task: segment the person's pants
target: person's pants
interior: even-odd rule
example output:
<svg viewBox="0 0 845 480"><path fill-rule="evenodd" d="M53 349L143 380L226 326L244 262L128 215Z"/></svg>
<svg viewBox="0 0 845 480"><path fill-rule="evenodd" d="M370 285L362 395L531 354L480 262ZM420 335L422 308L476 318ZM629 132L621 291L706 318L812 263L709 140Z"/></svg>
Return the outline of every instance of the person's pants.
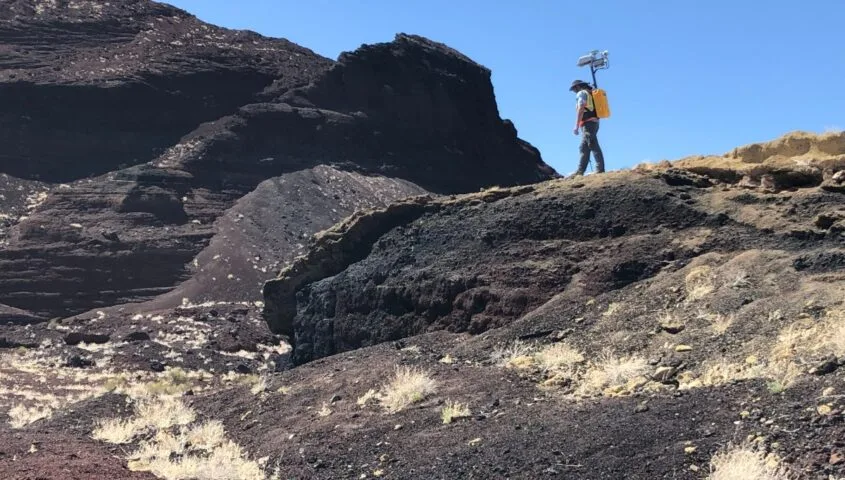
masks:
<svg viewBox="0 0 845 480"><path fill-rule="evenodd" d="M582 130L582 137L580 147L580 161L576 175L583 175L586 170L590 157L590 152L592 152L596 163L596 173L603 173L605 172L603 154L597 138L597 133L599 129L599 122L595 121L589 121L584 123Z"/></svg>

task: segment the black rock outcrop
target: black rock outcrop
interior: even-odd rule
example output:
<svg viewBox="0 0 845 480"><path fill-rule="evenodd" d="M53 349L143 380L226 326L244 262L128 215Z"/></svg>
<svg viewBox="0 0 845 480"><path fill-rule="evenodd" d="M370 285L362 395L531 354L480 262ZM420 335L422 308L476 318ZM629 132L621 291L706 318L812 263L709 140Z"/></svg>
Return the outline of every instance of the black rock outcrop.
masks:
<svg viewBox="0 0 845 480"><path fill-rule="evenodd" d="M21 186L23 193L2 204L8 212L0 227L0 303L46 318L153 300L157 309L192 301L259 301L261 284L302 251L309 237L360 208L380 206L414 194L472 192L486 186L532 183L555 175L533 147L518 138L512 123L499 118L489 71L454 50L421 37L399 34L393 42L363 47L333 62L287 41L207 25L182 10L144 0L54 2L11 1L0 18L0 37L5 39L0 58L0 97L4 98L0 134L7 148L0 161L5 184Z"/></svg>

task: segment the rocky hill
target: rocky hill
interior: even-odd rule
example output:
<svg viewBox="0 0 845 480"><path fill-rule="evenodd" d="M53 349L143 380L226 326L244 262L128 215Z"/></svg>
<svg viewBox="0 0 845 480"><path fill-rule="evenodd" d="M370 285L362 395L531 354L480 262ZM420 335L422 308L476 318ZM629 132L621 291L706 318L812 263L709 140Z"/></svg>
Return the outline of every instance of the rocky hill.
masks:
<svg viewBox="0 0 845 480"><path fill-rule="evenodd" d="M408 195L476 191L484 186L521 184L549 178L554 174L534 148L519 139L512 124L499 118L488 70L447 47L419 37L399 35L394 42L364 47L333 62L290 42L206 25L183 11L149 1L92 2L86 1L9 1L0 29L6 51L0 58L0 92L6 99L1 123L6 149L0 164L10 195L4 202L0 258L0 303L44 319L156 299L142 309L179 306L185 297L193 301L258 301L261 284L299 252L305 239L361 207L381 205Z"/></svg>
<svg viewBox="0 0 845 480"><path fill-rule="evenodd" d="M443 44L409 34L328 60L290 42L206 25L184 11L150 1L4 0L0 9L0 136L6 146L0 163L0 479L222 478L243 480L371 478L503 478L780 480L845 478L845 368L845 134L793 133L771 142L747 145L724 155L694 157L578 179L560 179L497 109L489 70Z"/></svg>

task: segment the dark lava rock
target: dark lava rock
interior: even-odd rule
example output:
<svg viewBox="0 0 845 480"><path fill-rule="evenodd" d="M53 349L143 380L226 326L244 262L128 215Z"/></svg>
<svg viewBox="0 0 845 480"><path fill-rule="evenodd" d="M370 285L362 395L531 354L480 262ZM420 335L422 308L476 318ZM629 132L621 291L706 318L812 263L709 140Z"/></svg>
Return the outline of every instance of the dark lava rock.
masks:
<svg viewBox="0 0 845 480"><path fill-rule="evenodd" d="M166 367L163 363L156 361L151 361L150 364L150 370L154 372L160 373L165 371Z"/></svg>
<svg viewBox="0 0 845 480"><path fill-rule="evenodd" d="M94 362L90 359L84 358L79 355L71 355L64 363L65 366L71 368L85 368L93 366Z"/></svg>
<svg viewBox="0 0 845 480"><path fill-rule="evenodd" d="M177 307L185 297L197 302L260 300L259 286L303 250L303 240L359 209L386 205L394 200L426 193L461 193L490 186L532 183L555 176L534 147L519 139L514 124L499 117L489 70L445 45L412 35L399 35L391 42L365 46L332 62L288 41L209 26L181 10L147 0L116 0L101 8L69 6L66 1L36 12L30 2L17 1L0 15L0 32L10 50L0 61L0 96L10 99L0 113L0 140L9 147L0 160L0 172L29 181L67 182L61 189L43 185L47 195L38 209L29 213L0 252L0 303L45 318L71 315L110 305L155 301L149 310Z"/></svg>
<svg viewBox="0 0 845 480"><path fill-rule="evenodd" d="M240 374L248 374L252 373L252 369L247 365L242 363L238 363L235 368L235 371Z"/></svg>
<svg viewBox="0 0 845 480"><path fill-rule="evenodd" d="M834 372L839 368L840 364L837 358L831 355L831 356L825 359L818 365L811 370L811 373L819 376L826 375L830 374Z"/></svg>
<svg viewBox="0 0 845 480"><path fill-rule="evenodd" d="M36 348L38 345L35 343L21 342L9 339L5 337L0 337L0 349L26 348Z"/></svg>
<svg viewBox="0 0 845 480"><path fill-rule="evenodd" d="M104 344L110 341L110 334L99 334L80 332L72 332L65 335L64 340L67 345L75 346L81 343L94 344Z"/></svg>
<svg viewBox="0 0 845 480"><path fill-rule="evenodd" d="M311 253L283 272L278 279L265 284L265 317L273 331L293 337L295 364L329 355L437 329L476 333L508 324L567 288L574 274L580 272L582 288L592 296L653 276L666 266L659 253L672 249L673 230L701 224L707 215L664 193L672 187L650 178L633 178L607 189L560 190L546 194L525 186L488 196L483 193L448 202L420 199L395 204L338 227L312 247ZM608 225L627 224L623 238L628 248L612 255L598 255L586 243L620 241L604 234ZM493 246L475 240L475 231L500 231L500 237ZM643 235L662 225L667 233ZM559 249L546 247L551 240L559 242ZM542 262L543 268L531 268L532 262Z"/></svg>
<svg viewBox="0 0 845 480"><path fill-rule="evenodd" d="M150 341L150 335L146 332L140 331L136 331L138 332L133 332L126 335L123 339L124 342L139 342Z"/></svg>

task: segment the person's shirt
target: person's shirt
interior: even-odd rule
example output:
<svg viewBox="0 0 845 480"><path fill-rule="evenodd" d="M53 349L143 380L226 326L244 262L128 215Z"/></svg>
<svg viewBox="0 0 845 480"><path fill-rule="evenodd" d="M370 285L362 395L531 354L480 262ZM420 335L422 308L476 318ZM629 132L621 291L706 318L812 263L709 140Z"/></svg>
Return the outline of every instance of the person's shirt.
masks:
<svg viewBox="0 0 845 480"><path fill-rule="evenodd" d="M580 90L576 95L576 109L580 108L585 105L588 110L591 106L589 102L589 93L585 90Z"/></svg>

